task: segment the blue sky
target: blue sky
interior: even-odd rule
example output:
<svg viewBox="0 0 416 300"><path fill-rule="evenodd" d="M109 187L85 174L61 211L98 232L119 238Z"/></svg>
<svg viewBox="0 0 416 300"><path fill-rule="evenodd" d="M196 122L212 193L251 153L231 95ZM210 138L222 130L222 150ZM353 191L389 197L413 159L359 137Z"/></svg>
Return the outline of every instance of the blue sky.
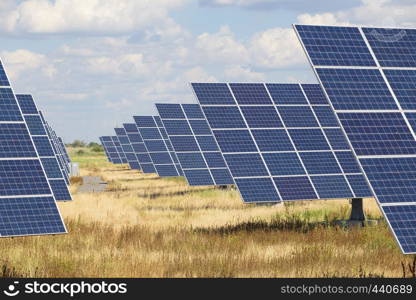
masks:
<svg viewBox="0 0 416 300"><path fill-rule="evenodd" d="M100 135L114 135L113 127L132 120L131 115L146 115L155 113L154 102L194 102L188 82L316 82L312 72L291 27L291 23L340 25L353 24L415 27L416 5L415 0L352 0L348 1L310 0L0 0L0 56L16 93L31 93L55 130L68 142L77 139L97 142Z"/></svg>

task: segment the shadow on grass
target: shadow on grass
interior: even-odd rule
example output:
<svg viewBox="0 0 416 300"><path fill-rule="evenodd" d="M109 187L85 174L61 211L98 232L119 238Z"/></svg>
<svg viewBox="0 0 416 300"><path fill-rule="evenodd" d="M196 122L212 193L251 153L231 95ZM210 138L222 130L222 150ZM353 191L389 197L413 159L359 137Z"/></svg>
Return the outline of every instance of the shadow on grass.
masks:
<svg viewBox="0 0 416 300"><path fill-rule="evenodd" d="M165 192L161 192L143 193L139 193L138 196L146 198L153 199L161 197L167 197L184 196L186 195L199 193L204 191L213 190L216 188L205 188L207 189L189 190L181 191Z"/></svg>
<svg viewBox="0 0 416 300"><path fill-rule="evenodd" d="M310 221L312 220L303 218L298 215L291 215L286 217L275 217L272 221L258 220L249 221L231 225L225 225L220 227L210 228L195 228L193 232L207 234L227 235L242 232L253 232L260 231L264 232L283 231L291 231L301 233L306 233L318 228L333 228L337 230L350 230L353 228L340 225L337 219L321 221Z"/></svg>

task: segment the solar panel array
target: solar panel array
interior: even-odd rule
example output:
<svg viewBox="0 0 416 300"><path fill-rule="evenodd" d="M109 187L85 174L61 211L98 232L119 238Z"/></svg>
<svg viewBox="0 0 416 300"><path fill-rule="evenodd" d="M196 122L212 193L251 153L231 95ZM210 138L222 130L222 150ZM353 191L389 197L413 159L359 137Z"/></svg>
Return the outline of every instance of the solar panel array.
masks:
<svg viewBox="0 0 416 300"><path fill-rule="evenodd" d="M156 170L151 159L149 154L137 127L136 123L125 123L124 126L129 140L143 173L156 173Z"/></svg>
<svg viewBox="0 0 416 300"><path fill-rule="evenodd" d="M182 176L182 171L176 156L171 145L162 123L158 116L133 116L134 119L149 155L158 175L161 177L169 177Z"/></svg>
<svg viewBox="0 0 416 300"><path fill-rule="evenodd" d="M110 137L106 136L103 136L99 137L100 142L103 147L103 149L108 161L109 162L113 163L113 160L108 149L110 147L112 147L109 144L110 141L112 145L112 141ZM118 156L118 153L117 154Z"/></svg>
<svg viewBox="0 0 416 300"><path fill-rule="evenodd" d="M63 173L65 181L66 181L67 185L69 184L69 168L68 164L62 154L60 148L57 144L56 138L56 134L51 127L46 121L41 111L39 111L39 115L41 119L45 129L54 153L56 157L62 173Z"/></svg>
<svg viewBox="0 0 416 300"><path fill-rule="evenodd" d="M121 159L121 163L125 164L126 162L127 164L127 159L121 145L117 136L111 136L113 143L120 158Z"/></svg>
<svg viewBox="0 0 416 300"><path fill-rule="evenodd" d="M37 150L43 150L43 142L39 139L32 138L22 115L22 111L7 78L4 68L0 62L0 180L0 237L34 235L66 233L66 229L59 212Z"/></svg>
<svg viewBox="0 0 416 300"><path fill-rule="evenodd" d="M189 185L193 186L216 185L225 185L234 184L233 180L207 122L199 105L197 104L155 104L167 134L180 163L182 169Z"/></svg>
<svg viewBox="0 0 416 300"><path fill-rule="evenodd" d="M340 27L295 25L295 29L319 80L339 120L381 208L404 253L416 253L416 89L416 30L357 27Z"/></svg>
<svg viewBox="0 0 416 300"><path fill-rule="evenodd" d="M330 107L318 85L231 83L192 83L194 91L235 182L245 202L273 202L316 199L352 198L372 196L369 189Z"/></svg>
<svg viewBox="0 0 416 300"><path fill-rule="evenodd" d="M58 162L57 157L52 147L51 142L47 134L45 127L39 114L39 112L31 95L15 95L21 108L23 116L28 127L30 135L34 141L38 153L53 193L55 200L60 201L68 201L72 200L66 181L64 178L64 174Z"/></svg>
<svg viewBox="0 0 416 300"><path fill-rule="evenodd" d="M115 131L120 143L122 149L126 157L128 163L131 169L140 170L140 167L136 154L135 154L129 139L125 129L123 128L115 128Z"/></svg>
<svg viewBox="0 0 416 300"><path fill-rule="evenodd" d="M102 138L101 136L101 141L104 148L107 152L109 160L113 163L116 164L122 164L122 160L117 150L116 146L113 141L113 137L111 136L103 136Z"/></svg>

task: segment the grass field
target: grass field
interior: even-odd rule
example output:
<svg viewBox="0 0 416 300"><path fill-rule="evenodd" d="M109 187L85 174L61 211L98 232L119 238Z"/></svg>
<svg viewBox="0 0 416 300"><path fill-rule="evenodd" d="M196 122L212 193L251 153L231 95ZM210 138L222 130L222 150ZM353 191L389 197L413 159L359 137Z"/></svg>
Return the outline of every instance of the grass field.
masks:
<svg viewBox="0 0 416 300"><path fill-rule="evenodd" d="M161 179L154 175L143 175L124 166L116 166L107 162L102 153L93 153L86 149L69 149L73 160L80 163L81 175L100 176L109 183L107 192L88 194L77 193L77 183L71 187L74 202L58 203L69 231L67 235L0 239L0 244L3 276L76 277L403 277L403 264L408 276L412 275L408 268L415 257L402 255L380 213L374 199L365 199L365 207L368 217L381 220L377 226L357 229L344 229L331 224L334 220L347 218L349 213L349 200L295 202L277 206L260 206L243 204L236 190L222 190L211 187L188 187L183 179Z"/></svg>

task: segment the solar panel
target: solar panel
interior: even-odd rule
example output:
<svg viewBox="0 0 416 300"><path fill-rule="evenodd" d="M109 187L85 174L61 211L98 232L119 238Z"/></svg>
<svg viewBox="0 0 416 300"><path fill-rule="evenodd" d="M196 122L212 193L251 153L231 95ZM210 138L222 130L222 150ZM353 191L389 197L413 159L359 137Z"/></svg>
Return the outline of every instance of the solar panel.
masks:
<svg viewBox="0 0 416 300"><path fill-rule="evenodd" d="M354 27L339 27L295 25L295 29L316 74L355 154L367 180L403 252L408 253L416 253L416 136L414 119L416 76L416 29L397 29ZM336 32L337 36L332 35Z"/></svg>
<svg viewBox="0 0 416 300"><path fill-rule="evenodd" d="M113 137L111 136L102 136L101 139L103 147L106 149L109 159L109 161L113 163L114 164L121 164L122 162L116 147L113 141Z"/></svg>
<svg viewBox="0 0 416 300"><path fill-rule="evenodd" d="M127 159L122 148L118 138L117 136L113 136L111 137L116 151L117 152L120 159L120 163L123 164L127 163Z"/></svg>
<svg viewBox="0 0 416 300"><path fill-rule="evenodd" d="M48 137L47 133L32 96L30 95L18 95L17 93L16 98L22 110L22 113L28 127L30 135L33 139L42 138L44 139L51 151L49 155L41 156L42 150L37 148L39 154L40 160L46 173L46 176L52 189L55 200L60 201L71 201L72 198L66 183L64 176L52 147L51 143ZM38 144L34 143L37 147Z"/></svg>
<svg viewBox="0 0 416 300"><path fill-rule="evenodd" d="M0 237L67 233L61 217L40 159L22 115L21 109L10 86L1 63L0 64L0 122L2 127L0 131L1 138L0 159Z"/></svg>
<svg viewBox="0 0 416 300"><path fill-rule="evenodd" d="M160 177L165 177L182 176L182 171L179 165L179 163L168 138L162 123L158 116L133 116L134 119L149 155L152 162L157 172Z"/></svg>
<svg viewBox="0 0 416 300"><path fill-rule="evenodd" d="M185 177L191 186L210 185L225 185L234 184L233 180L215 140L212 139L214 151L203 151L196 137L213 137L211 130L207 122L199 105L197 104L156 104L157 110L165 128L179 161ZM193 140L188 144L187 140ZM185 145L183 138L186 138ZM189 148L190 144L194 148ZM182 151L186 147L186 151Z"/></svg>
<svg viewBox="0 0 416 300"><path fill-rule="evenodd" d="M109 145L108 144L109 140L107 139L110 137L102 136L100 137L99 138L100 142L104 150L104 152L106 156L108 161L111 162L112 162L112 159L109 153L108 149ZM112 142L110 138L111 144Z"/></svg>
<svg viewBox="0 0 416 300"><path fill-rule="evenodd" d="M141 136L137 127L136 123L128 123L123 125L125 129L129 140L136 156L143 173L157 173L149 154Z"/></svg>
<svg viewBox="0 0 416 300"><path fill-rule="evenodd" d="M135 154L125 129L123 128L115 128L115 131L118 138L123 151L126 157L128 163L131 169L136 170L140 170L140 167L136 154Z"/></svg>
<svg viewBox="0 0 416 300"><path fill-rule="evenodd" d="M41 120L43 124L47 134L47 137L49 141L49 143L47 142L45 137L39 137L45 142L42 144L46 144L46 149L49 154L43 152L43 156L46 156L51 155L52 151L56 157L62 173L67 184L68 186L70 182L69 179L69 170L65 161L60 151L59 147L58 147L54 138L54 134L53 130L46 121L41 111L38 111ZM25 103L29 105L30 101L28 97L21 99L26 99ZM34 137L35 144L40 142L41 141L37 142L38 137ZM40 145L38 146L39 150L42 149ZM30 105L33 107L34 103L33 101L33 105Z"/></svg>
<svg viewBox="0 0 416 300"><path fill-rule="evenodd" d="M322 96L311 85L289 84L227 84L193 83L192 87L205 115L236 184L245 202L274 202L298 200L347 198L371 196L371 192L367 189L360 170L353 169L354 161L340 161L337 155L352 154L349 147L342 147L343 136L339 126L330 122L331 118L327 119L329 103L317 103ZM305 88L312 92L306 97ZM327 133L330 129L332 138L328 138Z"/></svg>

